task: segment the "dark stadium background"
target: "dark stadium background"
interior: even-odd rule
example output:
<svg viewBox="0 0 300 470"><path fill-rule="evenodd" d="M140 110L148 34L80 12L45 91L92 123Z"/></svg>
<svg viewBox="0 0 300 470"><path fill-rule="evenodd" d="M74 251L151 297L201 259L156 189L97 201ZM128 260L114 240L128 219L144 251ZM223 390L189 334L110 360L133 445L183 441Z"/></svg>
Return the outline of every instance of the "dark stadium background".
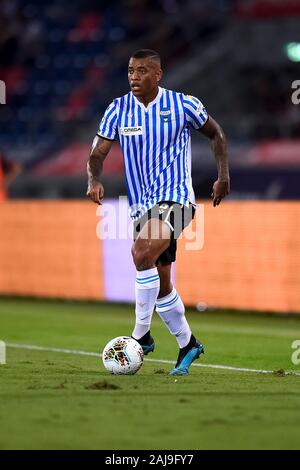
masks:
<svg viewBox="0 0 300 470"><path fill-rule="evenodd" d="M111 99L127 92L127 63L130 53L139 48L146 47L158 50L162 56L164 72L162 85L196 95L203 101L209 111L223 126L229 140L232 183L231 199L299 199L300 131L299 107L291 102L292 82L300 78L299 28L300 6L298 1L210 0L153 0L87 1L75 0L68 5L62 0L47 2L36 0L2 0L0 4L0 77L7 85L7 105L0 107L0 147L7 157L22 164L23 172L10 188L11 198L85 198L85 162L90 144L102 114ZM193 132L193 176L196 193L200 198L209 198L211 185L216 173L213 159L207 142ZM112 197L125 193L121 156L117 150L105 167L106 195Z"/></svg>

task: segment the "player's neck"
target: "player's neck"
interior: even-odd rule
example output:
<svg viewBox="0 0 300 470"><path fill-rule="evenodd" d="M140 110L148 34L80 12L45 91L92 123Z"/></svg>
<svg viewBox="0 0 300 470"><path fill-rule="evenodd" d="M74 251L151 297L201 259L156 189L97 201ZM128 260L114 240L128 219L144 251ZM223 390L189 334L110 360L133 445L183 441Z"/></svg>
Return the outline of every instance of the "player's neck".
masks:
<svg viewBox="0 0 300 470"><path fill-rule="evenodd" d="M148 95L141 97L136 97L138 100L139 101L146 107L156 98L159 92L159 87L154 88L156 89L151 90L151 91Z"/></svg>

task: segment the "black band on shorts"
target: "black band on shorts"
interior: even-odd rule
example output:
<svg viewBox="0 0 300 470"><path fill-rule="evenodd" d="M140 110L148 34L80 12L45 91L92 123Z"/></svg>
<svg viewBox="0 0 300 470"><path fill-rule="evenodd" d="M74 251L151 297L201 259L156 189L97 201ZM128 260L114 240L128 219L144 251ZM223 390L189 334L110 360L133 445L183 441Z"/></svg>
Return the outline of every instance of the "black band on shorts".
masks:
<svg viewBox="0 0 300 470"><path fill-rule="evenodd" d="M196 209L195 205L191 203L187 206L171 201L162 201L158 203L146 213L138 220L134 222L134 239L135 241L139 233L147 221L153 218L157 218L167 224L170 228L172 232L172 235L169 247L161 254L157 260L156 265L160 262L164 264L168 264L176 260L177 240L184 229L187 227L194 217Z"/></svg>

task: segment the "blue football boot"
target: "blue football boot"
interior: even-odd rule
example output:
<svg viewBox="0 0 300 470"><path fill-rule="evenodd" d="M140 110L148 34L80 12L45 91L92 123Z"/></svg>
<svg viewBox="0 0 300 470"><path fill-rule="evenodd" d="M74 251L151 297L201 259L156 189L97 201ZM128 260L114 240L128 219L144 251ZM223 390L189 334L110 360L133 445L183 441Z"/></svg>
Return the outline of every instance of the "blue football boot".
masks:
<svg viewBox="0 0 300 470"><path fill-rule="evenodd" d="M188 375L190 366L192 362L199 358L200 354L204 353L204 348L202 344L192 335L190 342L187 346L179 350L179 353L176 365L170 372L170 375Z"/></svg>

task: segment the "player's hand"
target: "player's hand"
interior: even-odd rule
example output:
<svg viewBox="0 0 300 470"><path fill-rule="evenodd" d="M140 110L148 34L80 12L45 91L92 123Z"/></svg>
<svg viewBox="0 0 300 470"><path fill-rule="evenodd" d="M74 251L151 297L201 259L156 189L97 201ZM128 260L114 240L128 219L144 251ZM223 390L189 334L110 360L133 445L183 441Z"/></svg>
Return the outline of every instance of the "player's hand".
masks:
<svg viewBox="0 0 300 470"><path fill-rule="evenodd" d="M88 189L86 195L94 202L100 205L102 205L104 194L104 190L103 185L99 182L97 183L89 184Z"/></svg>
<svg viewBox="0 0 300 470"><path fill-rule="evenodd" d="M230 190L230 184L229 180L225 181L216 180L213 186L213 191L211 195L211 196L213 200L213 205L214 207L220 204L221 200L227 195L229 194Z"/></svg>

